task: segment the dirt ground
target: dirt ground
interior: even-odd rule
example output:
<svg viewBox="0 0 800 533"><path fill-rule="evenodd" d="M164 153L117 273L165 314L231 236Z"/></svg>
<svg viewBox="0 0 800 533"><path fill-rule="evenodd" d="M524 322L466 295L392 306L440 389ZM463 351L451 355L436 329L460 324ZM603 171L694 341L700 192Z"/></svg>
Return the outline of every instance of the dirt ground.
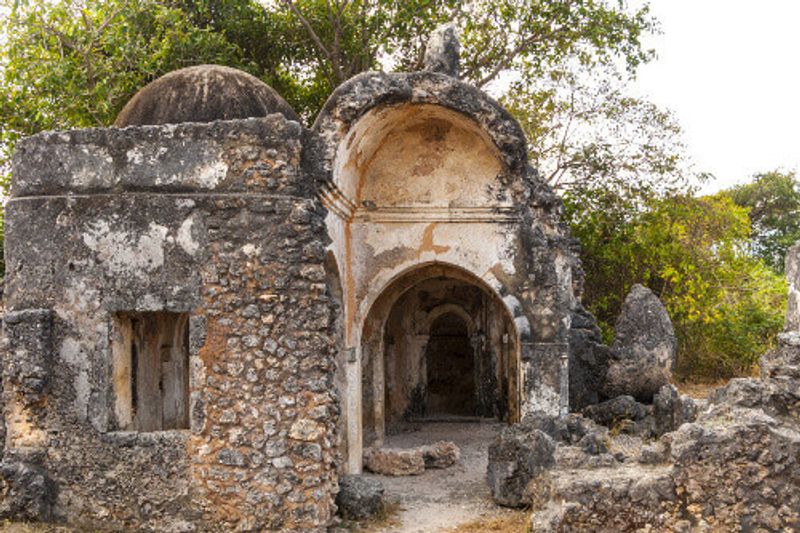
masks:
<svg viewBox="0 0 800 533"><path fill-rule="evenodd" d="M524 521L519 512L504 509L494 504L485 481L488 445L504 424L492 422L438 422L416 424L412 430L388 438L386 446L404 448L446 440L455 442L461 450L461 458L457 464L449 468L440 470L427 470L419 476L394 477L365 474L382 482L389 497L396 499L396 512L381 525L366 528L373 533L428 533L450 531L524 531ZM488 524L501 524L498 529Z"/></svg>

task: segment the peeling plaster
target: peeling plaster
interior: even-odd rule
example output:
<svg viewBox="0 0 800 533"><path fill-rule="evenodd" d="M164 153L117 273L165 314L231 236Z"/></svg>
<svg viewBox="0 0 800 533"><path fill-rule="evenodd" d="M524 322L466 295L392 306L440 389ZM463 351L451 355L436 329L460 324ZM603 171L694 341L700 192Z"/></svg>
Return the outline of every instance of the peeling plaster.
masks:
<svg viewBox="0 0 800 533"><path fill-rule="evenodd" d="M194 255L198 251L200 244L192 237L192 230L194 223L194 216L191 216L184 221L178 230L176 240L183 250L190 255Z"/></svg>
<svg viewBox="0 0 800 533"><path fill-rule="evenodd" d="M98 220L91 223L88 230L82 234L82 239L85 245L97 253L99 258L113 274L131 274L143 277L164 265L164 245L168 231L166 227L151 222L146 233L139 235L125 231L116 231L111 228L117 225L115 221Z"/></svg>

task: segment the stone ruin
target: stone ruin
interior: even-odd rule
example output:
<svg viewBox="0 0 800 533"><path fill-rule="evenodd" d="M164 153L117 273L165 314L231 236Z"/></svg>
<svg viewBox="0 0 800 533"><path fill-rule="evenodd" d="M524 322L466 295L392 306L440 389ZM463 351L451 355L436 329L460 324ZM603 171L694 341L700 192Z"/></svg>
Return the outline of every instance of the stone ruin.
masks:
<svg viewBox="0 0 800 533"><path fill-rule="evenodd" d="M559 219L562 204L527 162L525 137L516 121L490 97L458 79L458 44L451 29L443 28L433 36L422 72L360 74L335 90L310 129L275 91L241 71L210 65L181 69L152 82L129 101L112 128L42 133L21 141L14 156L11 192L6 208L6 258L3 379L4 447L0 473L0 518L64 522L77 527L174 530L323 530L333 521L339 487L374 509L380 489L355 476L387 437L410 421L442 417L499 419L524 438L512 455L495 448L512 469L530 448L537 452L524 469L526 479L503 480L498 468L489 479L509 505L536 498L551 525L578 523L591 506L557 507L567 492L589 495L553 474L570 467L612 468L620 462L597 423L568 412L596 406L595 420L634 411L631 432L665 433L658 445L640 451L650 465L672 456L685 484L680 501L697 506L706 463L688 460L705 451L703 438L725 439L728 433L703 433L712 421L732 420L753 439L797 439L748 402L774 402L790 393L769 381L748 381L720 393L721 410L669 433L693 411L672 389L660 389L655 407L643 407L627 392L624 370L646 359L651 388L663 386L671 363L658 345L643 354L603 346L594 320L580 305L582 275L574 241ZM441 442L420 452L423 467L438 467L458 458L458 451ZM548 476L547 496L528 481ZM629 494L599 482L600 494ZM740 408L756 414L730 419ZM660 481L665 466L651 466Z"/></svg>
<svg viewBox="0 0 800 533"><path fill-rule="evenodd" d="M500 505L532 509L531 522L532 531L800 531L800 304L793 293L800 284L800 242L787 254L786 269L790 292L785 331L779 335L777 348L761 357L760 378L737 378L712 392L708 400L695 400L679 393L672 384L662 384L654 396L651 390L663 380L674 350L674 333L656 298L641 287L633 287L617 325L617 338L610 349L605 388L623 395L586 407L580 412L557 417L540 413L528 415L520 423L504 429L489 448L488 479L494 500ZM639 373L618 372L615 367L633 367L638 360ZM635 394L650 396L647 405L636 400Z"/></svg>
<svg viewBox="0 0 800 533"><path fill-rule="evenodd" d="M339 476L361 473L364 448L377 447L407 421L438 416L496 418L513 424L532 412L567 413L569 406L569 338L582 278L573 241L559 219L562 204L527 162L525 136L516 122L494 99L458 79L458 45L451 28L436 33L420 73L361 73L335 90L310 129L275 91L242 71L207 65L175 71L145 86L123 109L113 127L38 134L19 142L13 162L13 180L6 210L5 351L3 380L6 439L3 457L0 516L92 527L223 530L316 530L331 523Z"/></svg>

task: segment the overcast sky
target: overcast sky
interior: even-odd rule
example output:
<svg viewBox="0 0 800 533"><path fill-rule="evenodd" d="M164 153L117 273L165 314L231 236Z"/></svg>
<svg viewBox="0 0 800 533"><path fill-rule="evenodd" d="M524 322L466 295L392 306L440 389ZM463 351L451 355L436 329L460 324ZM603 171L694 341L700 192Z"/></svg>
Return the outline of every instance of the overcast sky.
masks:
<svg viewBox="0 0 800 533"><path fill-rule="evenodd" d="M651 0L652 13L661 21L663 33L651 40L659 58L642 68L634 87L635 91L649 96L651 100L674 111L685 131L687 144L699 170L711 172L718 180L705 188L710 191L745 181L754 173L773 169L800 170L800 0ZM633 6L643 3L635 0Z"/></svg>

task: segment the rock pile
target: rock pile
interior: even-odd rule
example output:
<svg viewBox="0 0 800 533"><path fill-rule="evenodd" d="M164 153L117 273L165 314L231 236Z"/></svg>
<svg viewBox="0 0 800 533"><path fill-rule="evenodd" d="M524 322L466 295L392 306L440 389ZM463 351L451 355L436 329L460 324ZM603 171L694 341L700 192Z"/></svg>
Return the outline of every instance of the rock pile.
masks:
<svg viewBox="0 0 800 533"><path fill-rule="evenodd" d="M535 416L504 430L489 450L488 480L496 503L514 507L533 506L532 525L534 531L608 530L693 531L740 530L767 531L796 531L800 526L800 334L782 334L780 348L763 356L761 379L734 379L714 393L703 408L668 384L659 388L651 407L625 396L585 409L587 419L575 414L557 418Z"/></svg>

